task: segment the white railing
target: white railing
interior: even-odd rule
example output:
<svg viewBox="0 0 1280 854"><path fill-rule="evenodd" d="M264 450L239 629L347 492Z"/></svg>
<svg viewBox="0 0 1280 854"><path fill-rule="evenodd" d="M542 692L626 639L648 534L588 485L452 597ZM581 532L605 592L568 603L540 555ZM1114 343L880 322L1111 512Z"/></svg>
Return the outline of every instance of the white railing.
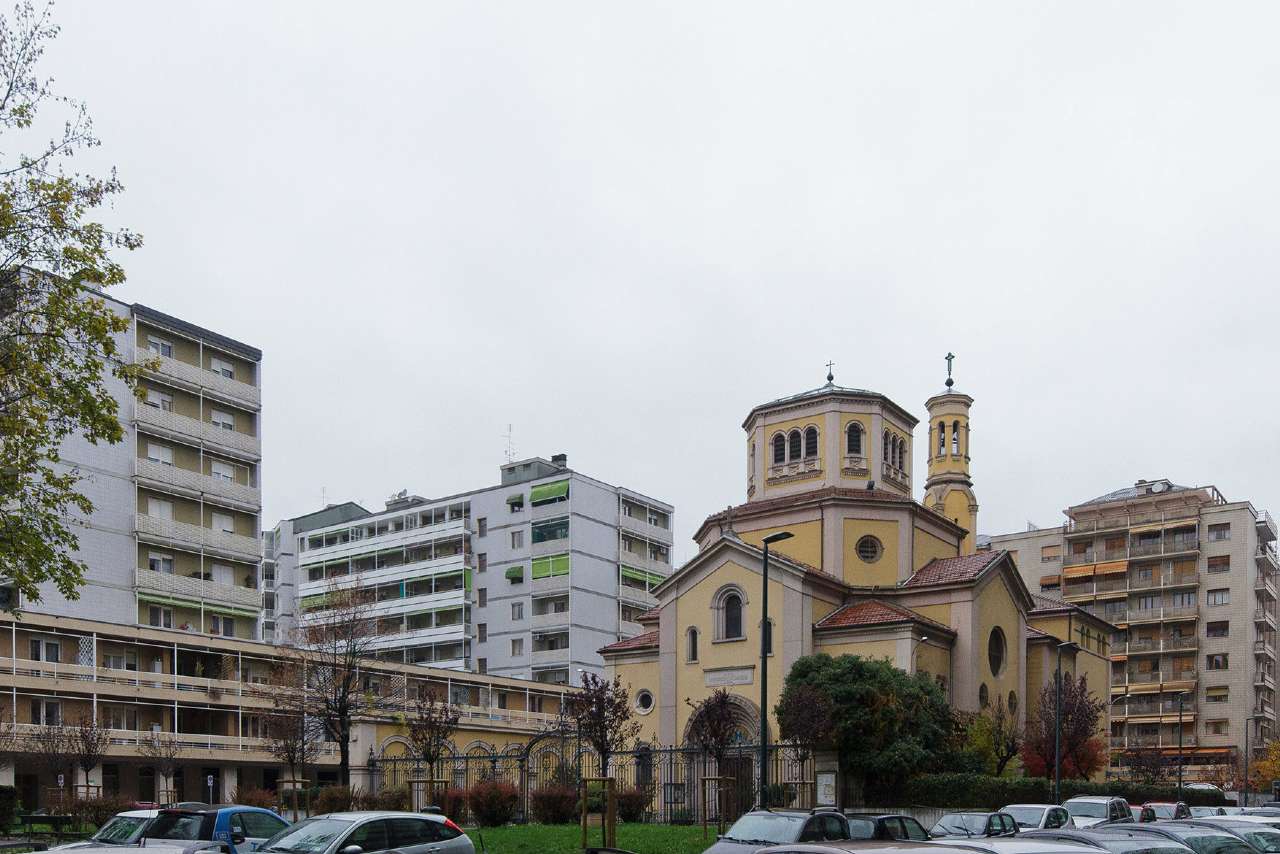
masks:
<svg viewBox="0 0 1280 854"><path fill-rule="evenodd" d="M570 657L570 651L567 647L562 649L546 650L536 650L532 651L532 664L536 666L543 666L559 664L563 664L568 665Z"/></svg>
<svg viewBox="0 0 1280 854"><path fill-rule="evenodd" d="M261 494L258 488L240 484L235 482L143 458L137 460L136 472L139 477L180 488L230 499L257 507L261 501Z"/></svg>
<svg viewBox="0 0 1280 854"><path fill-rule="evenodd" d="M138 532L160 538L237 553L256 564L259 554L260 542L257 538L224 532L197 525L140 514L136 518L136 528Z"/></svg>
<svg viewBox="0 0 1280 854"><path fill-rule="evenodd" d="M246 402L257 408L260 403L260 388L225 376L176 359L147 352L145 357L158 359L159 367L156 373L174 378L186 383L206 388L220 394Z"/></svg>
<svg viewBox="0 0 1280 854"><path fill-rule="evenodd" d="M182 598L226 604L255 609L261 609L261 592L257 589L224 584L202 579L139 568L136 572L136 580L139 588L161 592Z"/></svg>
<svg viewBox="0 0 1280 854"><path fill-rule="evenodd" d="M207 443L220 446L239 453L251 455L256 458L261 456L261 444L258 437L231 430L227 430L207 422L145 404L140 404L136 406L137 419L140 423L152 425L160 429L199 439Z"/></svg>

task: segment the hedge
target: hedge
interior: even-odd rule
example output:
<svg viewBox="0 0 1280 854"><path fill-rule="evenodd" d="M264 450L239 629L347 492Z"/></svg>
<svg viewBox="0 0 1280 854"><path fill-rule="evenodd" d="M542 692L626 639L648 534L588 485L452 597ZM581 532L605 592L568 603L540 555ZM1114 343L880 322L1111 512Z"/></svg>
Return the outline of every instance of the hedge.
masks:
<svg viewBox="0 0 1280 854"><path fill-rule="evenodd" d="M11 827L14 822L18 804L16 788L12 786L0 786L0 829Z"/></svg>
<svg viewBox="0 0 1280 854"><path fill-rule="evenodd" d="M949 808L975 808L996 809L1012 803L1050 803L1054 785L1050 779L1029 777L998 777L976 774L947 773L918 776L906 782L901 795L903 802L913 805ZM1177 787L1170 785L1145 785L1120 781L1097 783L1072 779L1060 781L1063 799L1083 795L1107 795L1125 798L1128 802L1140 804L1150 801L1171 801L1177 799ZM1218 791L1182 788L1182 800L1191 805L1217 806L1226 803L1223 794Z"/></svg>

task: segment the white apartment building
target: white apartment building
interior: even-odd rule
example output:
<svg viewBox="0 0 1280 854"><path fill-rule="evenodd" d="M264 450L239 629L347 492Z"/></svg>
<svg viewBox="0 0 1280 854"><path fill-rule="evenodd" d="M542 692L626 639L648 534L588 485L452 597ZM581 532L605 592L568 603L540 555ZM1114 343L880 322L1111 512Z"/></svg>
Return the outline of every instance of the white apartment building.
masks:
<svg viewBox="0 0 1280 854"><path fill-rule="evenodd" d="M383 659L564 684L578 684L581 672L603 672L599 647L643 632L637 618L657 602L649 592L670 573L673 506L636 492L607 484L569 469L564 456L510 462L502 467L499 485L437 499L399 493L378 513L348 502L284 522L267 538L271 633L281 640L291 626L325 610L330 592L358 589L376 623L378 653Z"/></svg>

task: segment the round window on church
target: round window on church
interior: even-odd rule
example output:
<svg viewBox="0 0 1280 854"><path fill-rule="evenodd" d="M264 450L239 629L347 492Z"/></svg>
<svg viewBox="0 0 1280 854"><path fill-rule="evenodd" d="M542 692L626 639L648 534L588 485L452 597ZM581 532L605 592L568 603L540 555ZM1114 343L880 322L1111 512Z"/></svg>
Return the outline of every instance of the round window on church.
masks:
<svg viewBox="0 0 1280 854"><path fill-rule="evenodd" d="M858 556L863 562L872 563L879 560L883 553L883 547L880 541L876 537L869 535L865 535L858 540L856 546L856 552Z"/></svg>
<svg viewBox="0 0 1280 854"><path fill-rule="evenodd" d="M994 627L989 635L988 650L988 656L991 673L995 676L999 676L1004 668L1006 655L1006 645L1004 633L999 627Z"/></svg>
<svg viewBox="0 0 1280 854"><path fill-rule="evenodd" d="M638 712L642 714L647 714L653 709L654 703L654 698L651 692L647 690L642 690L636 693L635 705Z"/></svg>

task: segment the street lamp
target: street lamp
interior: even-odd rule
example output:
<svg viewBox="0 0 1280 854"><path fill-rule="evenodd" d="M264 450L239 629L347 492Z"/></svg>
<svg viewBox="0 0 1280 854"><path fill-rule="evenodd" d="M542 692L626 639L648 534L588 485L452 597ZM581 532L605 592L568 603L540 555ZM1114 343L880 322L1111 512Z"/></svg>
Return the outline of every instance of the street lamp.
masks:
<svg viewBox="0 0 1280 854"><path fill-rule="evenodd" d="M763 538L762 586L761 609L760 656L760 722L759 740L760 744L759 799L760 809L768 809L767 787L768 783L767 694L767 675L769 644L772 640L768 616L768 594L769 548L771 544L792 538L793 534L788 531L780 531Z"/></svg>
<svg viewBox="0 0 1280 854"><path fill-rule="evenodd" d="M1178 705L1178 758L1177 781L1177 800L1181 801L1182 797L1184 756L1183 755L1183 709L1184 699L1187 695L1187 691L1177 693Z"/></svg>
<svg viewBox="0 0 1280 854"><path fill-rule="evenodd" d="M1061 695L1062 691L1062 653L1064 648L1075 650L1079 648L1074 641L1064 641L1057 644L1057 658L1055 680L1055 744L1054 767L1054 803L1061 804L1060 782L1062 711Z"/></svg>
<svg viewBox="0 0 1280 854"><path fill-rule="evenodd" d="M1250 734L1254 721L1258 719L1259 715L1253 714L1245 718L1246 727L1244 737L1244 778L1242 786L1242 807L1249 807L1250 783L1249 771L1250 759Z"/></svg>

